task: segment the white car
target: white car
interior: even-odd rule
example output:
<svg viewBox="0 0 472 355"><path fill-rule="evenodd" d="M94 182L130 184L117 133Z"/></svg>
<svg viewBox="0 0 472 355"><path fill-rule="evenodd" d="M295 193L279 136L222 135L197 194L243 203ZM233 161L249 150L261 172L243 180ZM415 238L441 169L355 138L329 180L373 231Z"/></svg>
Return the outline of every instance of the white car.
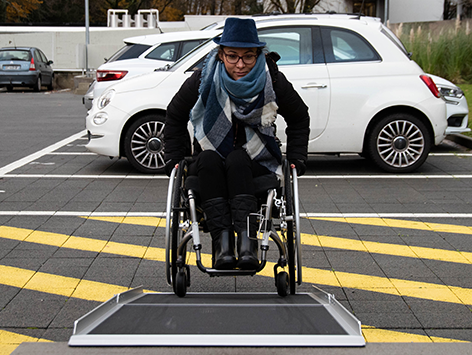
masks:
<svg viewBox="0 0 472 355"><path fill-rule="evenodd" d="M432 145L437 145L445 138L448 126L446 101L433 80L412 60L399 40L376 18L326 14L297 16L289 15L258 17L256 21L261 41L267 42L267 49L280 53L279 68L288 78L309 107L311 122L308 152L313 153L358 153L369 158L382 169L389 172L412 172L424 163ZM109 88L94 103L86 118L89 141L86 147L92 152L113 157L126 157L138 171L150 173L162 172L164 165L164 141L163 132L167 105L183 83L196 68L201 68L207 53L217 45L211 39L166 69L126 80ZM285 123L283 119L277 119L277 134L283 143L285 139ZM454 124L454 129L460 131L467 119L468 110L459 125Z"/></svg>
<svg viewBox="0 0 472 355"><path fill-rule="evenodd" d="M447 112L448 126L445 134L450 134L461 133L471 131L468 127L468 103L462 90L451 82L438 76L430 75L437 86L442 96L445 100L447 105Z"/></svg>
<svg viewBox="0 0 472 355"><path fill-rule="evenodd" d="M151 72L158 68L171 64L183 56L198 45L217 34L215 31L181 31L158 34L146 35L128 38L124 39L125 45L96 70L96 79L90 86L83 99L83 103L87 109L91 108L93 98L99 97L106 88L124 78L128 78L137 75Z"/></svg>

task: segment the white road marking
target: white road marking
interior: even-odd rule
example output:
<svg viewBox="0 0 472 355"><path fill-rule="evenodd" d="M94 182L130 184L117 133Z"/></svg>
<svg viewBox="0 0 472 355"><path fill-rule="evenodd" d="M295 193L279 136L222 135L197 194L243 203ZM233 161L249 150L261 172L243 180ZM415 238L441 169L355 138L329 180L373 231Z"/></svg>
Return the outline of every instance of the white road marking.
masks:
<svg viewBox="0 0 472 355"><path fill-rule="evenodd" d="M97 156L97 154L92 152L51 152L46 155L79 155L90 155Z"/></svg>
<svg viewBox="0 0 472 355"><path fill-rule="evenodd" d="M472 175L467 174L461 175L450 175L446 174L430 175L389 175L384 175L305 175L298 178L301 179L376 179L471 179ZM52 179L56 178L63 179L163 179L165 180L169 178L165 175L114 175L110 174L96 175L69 175L61 174L59 175L51 174L0 174L0 178L48 178Z"/></svg>
<svg viewBox="0 0 472 355"><path fill-rule="evenodd" d="M316 218L433 218L450 218L454 219L461 218L472 218L472 213L300 213L300 217L305 218L315 217ZM107 217L159 217L163 218L166 217L166 212L105 212L83 211L0 211L0 216L62 216Z"/></svg>
<svg viewBox="0 0 472 355"><path fill-rule="evenodd" d="M0 168L0 178L6 174L39 158L72 142L82 137L87 132L84 130L80 132L69 137L54 144L39 151L5 166L2 168Z"/></svg>

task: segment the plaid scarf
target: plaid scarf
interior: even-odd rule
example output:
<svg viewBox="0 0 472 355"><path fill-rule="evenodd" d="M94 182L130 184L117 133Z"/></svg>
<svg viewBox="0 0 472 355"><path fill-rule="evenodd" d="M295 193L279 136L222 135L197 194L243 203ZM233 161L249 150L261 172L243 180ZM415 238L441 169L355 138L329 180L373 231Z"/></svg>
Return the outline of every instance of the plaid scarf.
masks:
<svg viewBox="0 0 472 355"><path fill-rule="evenodd" d="M216 48L208 55L202 73L198 99L190 114L190 119L194 127L194 135L203 150L213 150L217 152L224 158L234 149L234 143L233 118L237 119L240 125L244 126L246 137L246 142L243 147L247 152L251 159L257 162L279 176L281 176L281 151L275 139L273 123L277 116L277 105L270 74L263 54L259 55L256 64L247 75L236 81L229 77L223 64L218 59L218 53Z"/></svg>

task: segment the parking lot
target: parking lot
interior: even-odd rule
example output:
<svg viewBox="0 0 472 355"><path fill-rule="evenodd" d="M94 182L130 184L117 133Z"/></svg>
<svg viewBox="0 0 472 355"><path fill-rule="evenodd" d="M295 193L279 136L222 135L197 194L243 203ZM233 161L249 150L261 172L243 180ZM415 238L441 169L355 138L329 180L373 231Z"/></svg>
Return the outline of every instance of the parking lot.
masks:
<svg viewBox="0 0 472 355"><path fill-rule="evenodd" d="M164 259L165 208L168 178L163 175L143 175L134 171L125 159L112 159L87 152L84 119L86 112L81 103L81 97L66 91L37 93L16 91L12 93L0 92L1 117L0 144L0 355L11 354L21 343L41 341L67 342L71 335L74 321L116 294L141 285L148 291L171 292L165 280ZM306 175L299 179L302 215L303 283L299 288L299 292L311 292L313 285L332 294L362 322L363 333L367 342L472 342L472 151L447 141L434 150L424 165L413 174L394 175L381 172L358 155L316 156L310 158ZM254 277L210 278L194 268L189 292L276 292L271 268Z"/></svg>

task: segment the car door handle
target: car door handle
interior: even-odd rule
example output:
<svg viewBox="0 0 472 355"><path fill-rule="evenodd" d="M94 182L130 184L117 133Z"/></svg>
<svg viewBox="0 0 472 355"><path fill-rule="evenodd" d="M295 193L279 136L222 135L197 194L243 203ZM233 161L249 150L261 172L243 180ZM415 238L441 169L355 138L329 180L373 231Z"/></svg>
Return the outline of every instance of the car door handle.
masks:
<svg viewBox="0 0 472 355"><path fill-rule="evenodd" d="M309 83L306 85L301 87L302 89L319 88L325 88L328 86L325 84L313 83Z"/></svg>

